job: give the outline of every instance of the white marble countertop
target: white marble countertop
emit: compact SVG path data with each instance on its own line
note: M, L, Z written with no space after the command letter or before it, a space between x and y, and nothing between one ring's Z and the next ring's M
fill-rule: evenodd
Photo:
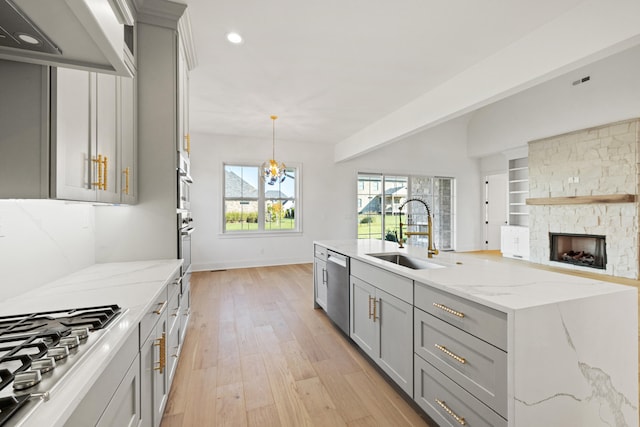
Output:
M149 310L167 282L180 268L183 260L171 259L167 260L143 261L119 263L97 264L30 291L3 301L0 307L0 316L91 306L117 304L122 308L124 313L118 320L91 350L91 355L75 365L50 394L50 400L41 404L19 425L23 427L61 427L130 335L137 332L138 323Z
M351 239L347 240L329 240L313 242L334 251L443 290L507 313L517 310L595 296L623 292L635 293L636 289L632 287L533 268L512 263L501 263L489 260L483 260L465 253L443 252L429 260L426 256L426 248L406 246L400 250L397 243L378 240ZM444 266L445 268L415 270L375 258L366 254L388 252L402 254Z

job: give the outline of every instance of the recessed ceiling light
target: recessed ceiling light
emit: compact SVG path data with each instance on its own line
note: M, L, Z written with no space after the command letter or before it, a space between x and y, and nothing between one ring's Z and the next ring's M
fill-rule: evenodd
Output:
M227 40L231 43L235 44L239 44L243 42L243 39L241 35L237 33L233 32L231 32L227 34Z
M28 34L22 33L17 33L16 36L22 41L26 43L34 45L38 45L41 44L41 41L34 37Z

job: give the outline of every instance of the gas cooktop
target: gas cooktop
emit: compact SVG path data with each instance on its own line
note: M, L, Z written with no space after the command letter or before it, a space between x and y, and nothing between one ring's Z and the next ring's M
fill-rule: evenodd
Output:
M0 426L10 426L15 425L40 403L46 401L65 375L84 357L121 313L120 307L116 305L107 305L0 317Z

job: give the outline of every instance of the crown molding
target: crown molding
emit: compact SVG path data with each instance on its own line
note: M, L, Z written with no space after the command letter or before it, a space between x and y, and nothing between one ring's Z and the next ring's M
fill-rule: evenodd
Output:
M190 72L197 64L197 60L195 48L192 35L190 17L188 10L186 10L178 22L178 30L183 46L185 54L187 66Z
M164 27L176 30L178 29L178 23L187 8L187 4L178 3L165 0L133 0L137 13L137 22Z

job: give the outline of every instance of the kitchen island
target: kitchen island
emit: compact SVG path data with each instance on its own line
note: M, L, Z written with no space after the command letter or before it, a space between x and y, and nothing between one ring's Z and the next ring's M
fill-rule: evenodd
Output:
M362 324L378 322L376 356L369 356L440 425L458 425L477 419L472 425L547 426L638 426L638 297L636 288L531 268L521 265L497 263L461 253L447 252L428 260L425 248L407 247L400 249L393 241L355 240L319 241L314 245L348 256L351 263L351 337L366 353L370 350ZM385 355L384 331L391 321L412 317L411 340L403 339L408 323L387 334L396 354L413 354L413 378L403 370L410 362L406 355L395 360ZM426 265L419 269L410 268L382 259L379 254L402 254ZM385 306L390 316L385 320Z
M7 316L95 306L118 305L122 311L106 328L92 347L84 353L71 354L79 359L48 393L48 401L43 400L26 412L22 408L7 424L24 427L47 426L129 425L158 426L160 418L152 414L163 408L152 408L153 402L145 402L159 393L152 387L163 386L165 394L170 383L171 365L158 370L158 366L149 367L146 362L158 361L163 346L158 346L154 334L162 329L162 341L167 340L174 334L176 340L180 340L180 330L186 327L188 311L188 285L179 281L182 259L97 264L35 289L3 301L0 307L0 316ZM29 392L40 392L35 385ZM150 339L156 346L145 344ZM164 375L153 379L150 375ZM144 389L147 383L153 388Z

